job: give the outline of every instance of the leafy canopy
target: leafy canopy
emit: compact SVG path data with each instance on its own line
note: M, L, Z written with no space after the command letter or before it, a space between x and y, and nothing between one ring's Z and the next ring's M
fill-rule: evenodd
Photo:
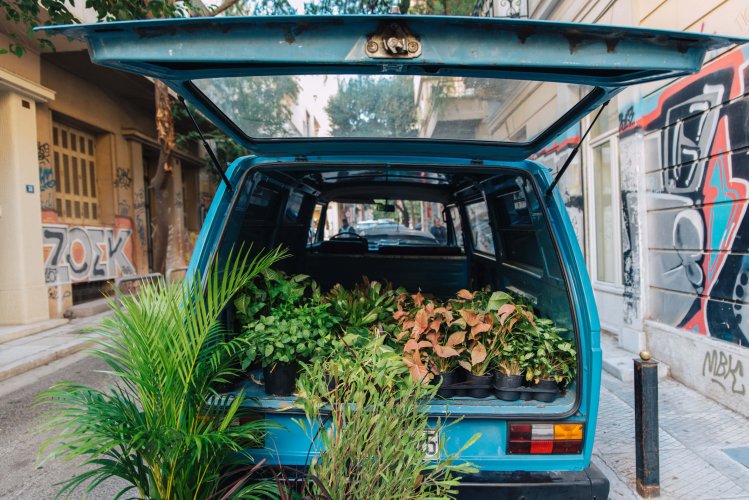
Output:
M42 49L54 49L54 43L44 35L37 36L32 30L35 26L79 23L79 21L69 9L83 6L94 11L98 21L112 21L136 19L184 17L188 15L190 6L189 2L175 2L171 0L84 0L0 0L0 10L5 14L5 20L26 30L26 36L30 39L36 39ZM17 33L10 33L8 48L0 48L0 55L11 53L19 57L23 55L26 49Z
M341 82L339 90L329 101L326 109L331 121L331 131L333 136L364 137L414 137L417 132L416 124L417 108L414 98L414 89L411 78L359 76Z

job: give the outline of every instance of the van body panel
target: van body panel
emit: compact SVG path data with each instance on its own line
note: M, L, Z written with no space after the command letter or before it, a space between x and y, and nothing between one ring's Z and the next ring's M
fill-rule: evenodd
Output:
M568 215L558 192L548 197L543 196L552 180L549 170L534 161L517 162L485 162L480 168L487 170L500 169L525 173L532 178L548 222L563 270L574 319L579 362L577 383L567 396L576 399L573 406L568 398L544 405L528 405L521 401L497 406L481 401L454 400L447 403L436 402L424 409L437 418L457 421L443 431L443 437L448 451L457 449L478 431L484 436L462 457L474 463L483 471L581 471L590 465L598 410L601 366L600 327L593 294L579 246ZM477 169L470 162L460 158L379 156L361 157L329 156L308 158L302 163L291 157L277 159L248 157L238 159L229 166L228 177L235 188L234 195L222 185L214 200L205 222L207 228L197 241L190 266L190 274L197 272L203 275L215 257L224 225L229 221L232 203L239 195L239 188L247 175L258 169L315 171L334 165L338 168L359 168L363 165L382 165L418 168L462 167ZM310 447L310 436L305 436L293 420L305 417L297 411L289 410L294 398L264 396L261 387L246 386L247 394L259 398L246 404L268 419L282 424L284 429L270 432L267 443L273 450L251 450L253 458L285 465L304 466L318 451ZM573 455L508 455L506 451L509 422L527 422L584 423L583 452Z

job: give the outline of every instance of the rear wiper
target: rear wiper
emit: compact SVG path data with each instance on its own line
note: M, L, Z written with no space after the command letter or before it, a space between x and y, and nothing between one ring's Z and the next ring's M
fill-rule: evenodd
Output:
M219 162L214 152L206 140L195 118L186 103L183 97L179 96L178 98L185 108L199 135L204 148L209 156L215 168L226 185L230 193L234 193L234 190L224 171L221 167Z
M595 123L598 119L605 107L609 104L609 100L602 104L602 105L578 143L577 144L567 158L555 177L552 183L546 191L546 197L550 196L553 190L576 155L580 147Z

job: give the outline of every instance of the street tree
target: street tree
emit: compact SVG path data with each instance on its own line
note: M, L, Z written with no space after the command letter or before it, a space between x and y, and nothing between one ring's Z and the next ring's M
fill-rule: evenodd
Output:
M414 100L414 90L412 80L408 78L375 76L366 75L344 80L340 83L338 92L330 98L326 108L330 121L332 136L365 137L407 137L416 135L416 104Z

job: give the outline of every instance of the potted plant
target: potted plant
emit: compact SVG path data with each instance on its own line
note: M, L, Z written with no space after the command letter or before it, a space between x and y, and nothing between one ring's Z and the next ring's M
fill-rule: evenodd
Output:
M494 386L496 396L502 400L514 401L526 395L520 388L528 365L533 356L533 341L538 334L534 316L528 307L521 303L517 303L506 293L497 299L495 308L499 325L502 348L498 356L497 369Z
M514 401L520 398L521 394L519 389L522 385L524 378L524 363L522 357L522 353L519 347L519 339L515 338L505 344L497 364L497 369L494 382L495 394L497 398L508 401Z
M337 339L338 319L330 313L330 305L316 297L297 305L287 304L274 308L269 314L247 324L244 328L251 338L251 346L244 352L243 369L249 366L258 358L263 368L265 390L267 394L283 396L291 395L294 391L296 378L300 363L309 361L316 356L324 357L337 347Z
M236 295L233 302L239 320L245 325L263 315L268 315L275 308L285 304L296 304L312 296L319 294L318 286L309 276L300 274L287 276L284 272L272 269L266 269L255 279L242 288Z
M307 365L299 379L300 395L293 406L305 413L296 422L315 443L315 450L326 450L311 460L297 498L409 498L448 498L453 495L458 475L475 472L475 467L458 457L480 437L474 434L457 452L447 452L443 443L431 452L424 444L424 436L430 429L440 433L452 423L442 420L432 424L424 408L434 397L437 388L410 380L398 350L384 344L385 336L379 336L362 346L352 350L345 360L332 359ZM324 382L324 374L334 373L338 383L332 392ZM439 454L437 462L429 453Z
M403 358L415 380L423 382L431 382L440 386L436 394L447 399L457 394L454 385L462 381L462 374L457 370L459 357L464 350L466 330L458 328L461 323L456 321L450 305L440 305L432 300L426 300L418 293L411 297L412 304L409 310L403 310L403 300L399 305L394 317L398 320L401 329L395 338L406 341L403 347Z
M228 478L245 476L247 468L233 459L246 448L262 446L264 433L274 426L270 421L253 419L242 403L247 399L242 389L230 397L217 394L213 388L216 382L235 376L234 361L248 341L243 334L227 340L221 327L222 313L237 291L251 281L257 274L283 257L285 252L278 250L253 257L251 250L241 251L226 257L226 264L213 264L204 287L198 274L183 282L168 285L162 282L145 285L137 296L123 295L109 303L113 313L95 327L96 356L105 362L115 379L115 386L105 391L72 383L59 383L39 396L40 402L50 406L40 431L54 433L39 452L54 448L49 458L82 459L80 467L61 483L60 496L80 496L76 488L85 487L87 495L97 485L113 477L118 479L110 484L121 491L111 493L116 497L173 499L194 498L219 498L226 487ZM235 497L243 497L251 493L238 482Z
M466 328L466 348L458 364L466 370L466 379L464 383L466 395L476 398L483 398L491 395L492 383L494 376L492 370L498 354L502 347L495 314L489 310L489 297L486 292L470 292L466 290L462 290L457 293L458 298L450 302L460 317L455 323L457 327Z
M353 289L349 290L338 284L326 295L333 308L333 314L340 318L342 328L351 333L369 334L373 327L382 332L389 332L396 323L393 317L396 307L399 291L393 290L392 286L364 278L362 282L356 285Z
M539 318L536 322L538 329L538 333L534 340L534 352L532 360L526 372L526 378L533 383L532 387L536 389L533 396L537 401L552 402L560 393L560 388L566 386L574 377L576 361L576 352L574 344L560 335L565 330L554 326L553 320Z

